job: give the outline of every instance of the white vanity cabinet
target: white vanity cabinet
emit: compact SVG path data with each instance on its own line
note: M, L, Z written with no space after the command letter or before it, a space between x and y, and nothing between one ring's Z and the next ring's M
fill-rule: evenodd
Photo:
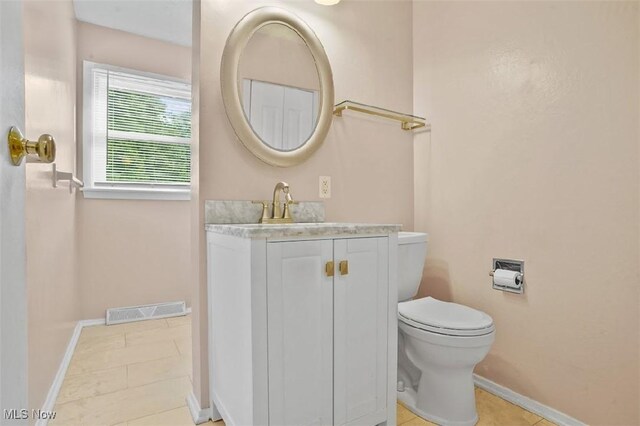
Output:
M208 254L210 389L212 402L229 425L390 425L395 424L397 325L396 255L397 233L357 234L287 238L251 238L227 235L209 230L207 234Z

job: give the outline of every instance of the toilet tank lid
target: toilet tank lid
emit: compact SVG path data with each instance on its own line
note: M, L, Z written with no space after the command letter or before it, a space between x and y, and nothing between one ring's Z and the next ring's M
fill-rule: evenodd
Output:
M423 243L428 241L428 234L419 232L398 232L398 244L404 244Z

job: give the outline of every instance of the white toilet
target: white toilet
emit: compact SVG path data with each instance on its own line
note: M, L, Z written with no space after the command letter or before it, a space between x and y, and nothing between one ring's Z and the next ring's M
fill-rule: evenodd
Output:
M495 338L495 329L491 317L483 312L458 304L440 301L431 297L411 300L416 294L421 281L427 246L427 233L400 232L398 255L398 294L399 298L398 313L399 326L398 347L398 399L416 414L440 425L474 425L478 419L475 404L473 369L487 354Z

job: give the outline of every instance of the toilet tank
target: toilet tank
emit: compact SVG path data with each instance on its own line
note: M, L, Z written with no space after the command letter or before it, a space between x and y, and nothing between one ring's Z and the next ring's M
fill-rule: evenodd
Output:
M428 235L426 233L412 232L398 232L398 302L409 300L416 295L421 282L425 260L427 248Z

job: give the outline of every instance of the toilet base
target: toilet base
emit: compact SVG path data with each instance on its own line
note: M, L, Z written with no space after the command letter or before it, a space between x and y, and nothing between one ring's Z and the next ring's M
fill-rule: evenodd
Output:
M444 426L474 426L478 420L477 414L472 420L454 422L444 419L421 410L416 407L417 394L415 390L407 386L403 392L397 392L397 399L405 405L411 412L433 423Z
M404 392L398 392L398 399L406 404L410 410L440 425L451 426L474 426L478 419L473 378L473 369L487 354L495 337L495 332L483 335L466 337L445 335L430 332L413 327L400 321L399 326L399 349L402 353L398 358L398 378L405 383ZM418 377L404 373L413 365L420 373Z

